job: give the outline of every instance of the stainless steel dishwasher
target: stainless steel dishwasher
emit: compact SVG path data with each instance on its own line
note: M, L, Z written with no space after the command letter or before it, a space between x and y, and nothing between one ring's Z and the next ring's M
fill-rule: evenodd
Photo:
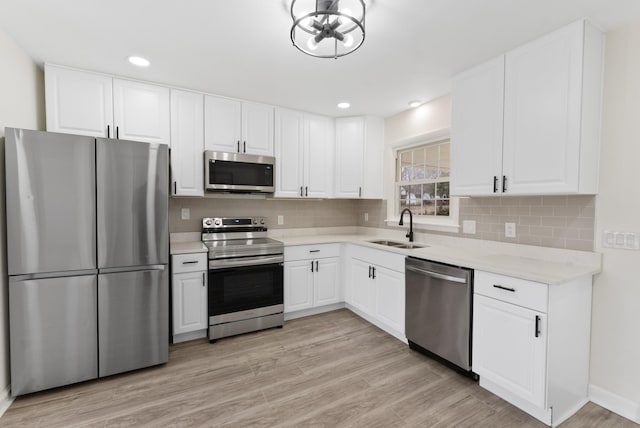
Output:
M431 356L457 370L475 377L471 371L471 330L473 270L429 261L407 256L405 268L406 278L406 302L405 331L410 348Z

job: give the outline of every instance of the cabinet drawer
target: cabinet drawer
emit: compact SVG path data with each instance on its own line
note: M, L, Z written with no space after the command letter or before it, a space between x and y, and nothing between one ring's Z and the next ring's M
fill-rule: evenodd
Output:
M541 283L520 279L502 275L480 271L475 271L474 289L474 293L482 295L523 307L532 309L540 312L547 313L548 301L548 285Z
M207 262L207 253L195 253L191 254L180 254L172 256L172 272L175 273L201 271L205 271L208 269Z
M285 262L292 261L314 259L333 257L340 257L340 252L341 244L337 243L333 243L329 244L308 245L294 246L287 246L284 250L284 258Z

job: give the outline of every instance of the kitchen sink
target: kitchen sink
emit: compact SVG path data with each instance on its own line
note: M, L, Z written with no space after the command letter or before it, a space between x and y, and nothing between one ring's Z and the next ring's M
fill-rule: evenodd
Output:
M424 245L419 245L419 244L399 242L386 240L376 240L374 241L368 241L371 243L379 245L387 246L395 248L404 249L412 249L423 248L426 246Z

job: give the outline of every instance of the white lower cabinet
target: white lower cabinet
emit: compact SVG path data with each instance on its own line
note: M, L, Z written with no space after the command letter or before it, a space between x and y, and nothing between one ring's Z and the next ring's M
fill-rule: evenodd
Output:
M207 253L185 254L172 256L172 328L173 342L176 343L202 337L206 337L208 325L207 294Z
M369 321L401 340L405 341L405 289L404 256L399 254L392 253L354 245L350 245L349 250L346 298L347 305Z
M339 303L343 300L340 283L340 244L323 244L319 245L285 247L284 276L284 308L285 314Z
M591 276L564 283L549 285L475 270L474 292L472 370L480 376L480 385L550 426L556 426L568 418L587 402L589 367L590 321L591 299Z

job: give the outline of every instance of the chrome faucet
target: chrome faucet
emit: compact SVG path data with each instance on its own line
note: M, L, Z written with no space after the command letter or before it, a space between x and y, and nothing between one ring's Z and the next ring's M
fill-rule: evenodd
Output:
M410 224L409 231L405 237L409 238L409 242L413 242L413 224L412 213L410 209L406 208L402 210L400 217L399 226L401 226L404 224L403 221L403 217L405 212L409 213L410 220Z

